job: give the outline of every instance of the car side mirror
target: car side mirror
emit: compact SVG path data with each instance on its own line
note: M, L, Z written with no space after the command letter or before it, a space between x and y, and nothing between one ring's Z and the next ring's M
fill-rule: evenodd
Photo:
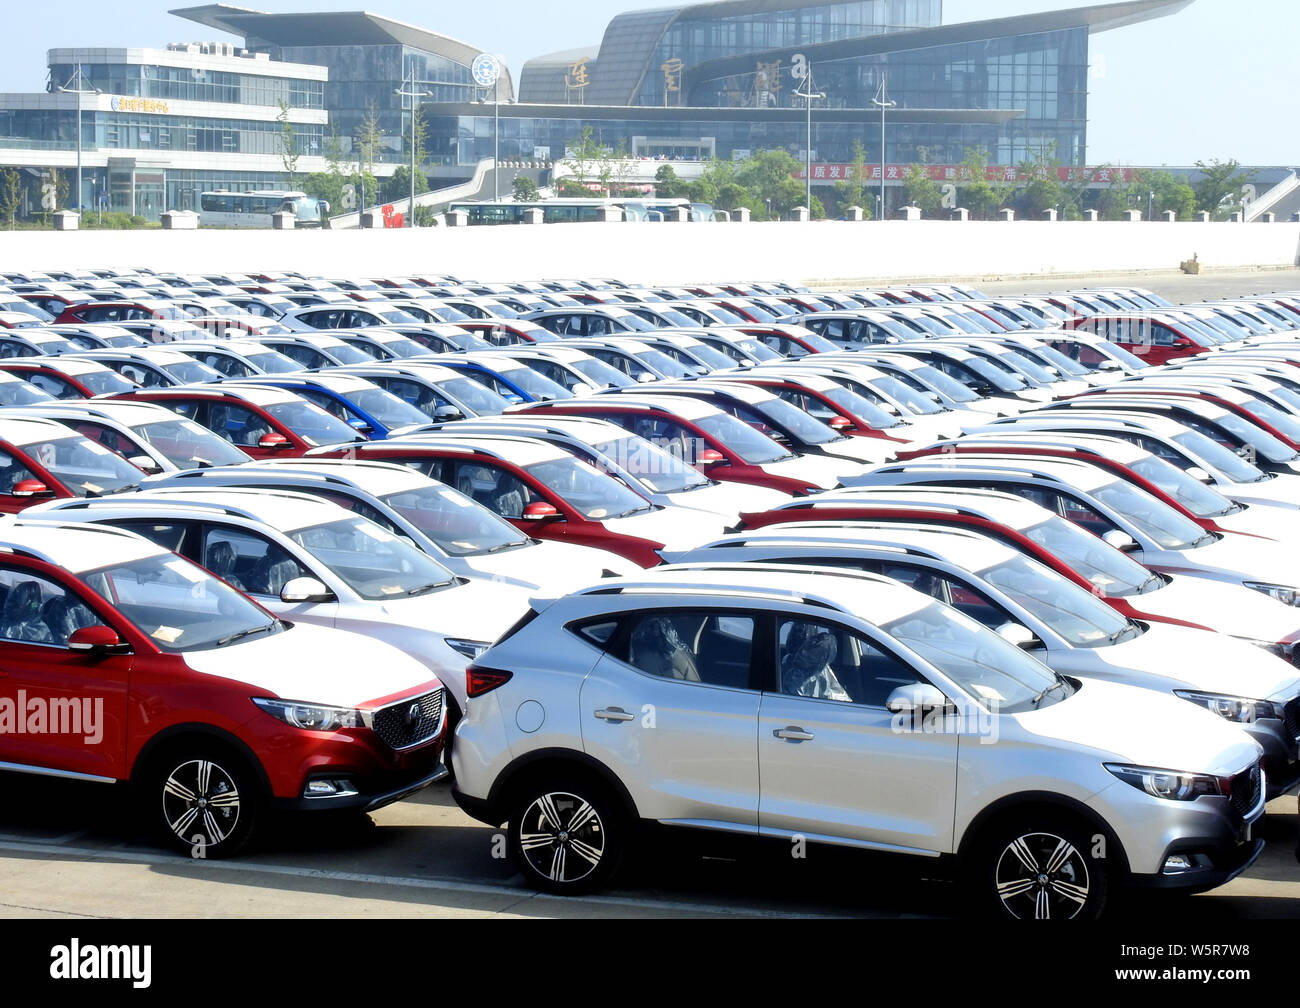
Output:
M433 412L434 419L441 421L452 421L465 419L465 415L462 411L455 407L450 405L443 405L435 408Z
M589 395L596 391L593 386L585 382L576 382L569 390L575 397Z
M639 373L636 377L636 381L639 383L650 383L656 381L656 376L647 371Z
M914 683L895 688L887 697L885 705L888 711L895 716L895 723L904 729L922 730L928 715L932 712L947 714L955 709L946 696L936 687L928 683Z
M27 479L16 482L11 491L12 496L21 497L53 496L53 492L47 485L36 479Z
M542 501L536 501L525 506L522 513L521 518L526 521L533 521L537 522L556 519L560 517L558 509L550 503Z
M1202 468L1197 466L1193 466L1184 471L1192 478L1203 483L1208 483L1212 482L1212 478L1209 473Z
M116 631L106 625L92 625L74 630L68 639L67 646L69 650L88 654L98 657L104 657L112 655L125 655L133 652L130 644L122 640Z
M374 430L373 426L359 418L354 418L348 421L350 427L359 432L365 434L372 434Z
M1139 544L1127 533L1117 528L1104 533L1102 540L1112 547L1123 552L1134 552L1139 550Z
M705 448L700 451L696 461L697 465L706 467L717 465L725 461L723 454L715 449L709 448Z
M162 467L147 455L135 455L126 460L148 474L156 474L162 472Z
M828 426L837 431L841 431L852 426L852 422L847 418L843 416L838 415L831 418L828 422Z
M288 604L313 603L321 603L335 601L336 597L325 585L316 578L308 577L300 577L289 580L283 587L279 596L281 601Z
M996 633L1009 643L1023 649L1027 649L1039 646L1041 643L1033 632L1023 625L1009 620L996 628Z
M260 436L258 443L258 447L266 450L287 450L292 448L292 445L284 435L275 432L271 432Z

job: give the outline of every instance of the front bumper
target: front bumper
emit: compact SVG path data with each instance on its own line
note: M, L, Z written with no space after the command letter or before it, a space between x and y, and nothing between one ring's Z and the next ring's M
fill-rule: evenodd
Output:
M402 800L449 775L449 770L441 753L432 766L426 765L398 774L386 774L376 779L359 781L349 778L358 785L354 791L340 794L314 797L274 798L271 806L277 810L294 812L354 810L367 813ZM318 777L331 779L350 776L345 773L320 773Z

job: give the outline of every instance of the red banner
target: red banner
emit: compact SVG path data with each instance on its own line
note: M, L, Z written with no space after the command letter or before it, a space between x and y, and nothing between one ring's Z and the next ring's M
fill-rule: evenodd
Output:
M1101 185L1132 182L1137 178L1138 169L1130 167L1079 167L1059 166L1055 170L1058 181ZM970 180L965 165L921 165L927 176L934 181L959 184ZM813 163L812 168L813 181L847 181L853 178L854 164ZM1017 166L987 166L985 172L986 181L993 183L998 182L1023 183L1031 180L1031 173ZM912 165L886 165L885 181L903 181ZM881 178L881 165L863 165L867 181L879 182ZM806 171L802 165L793 175L800 180L805 179Z

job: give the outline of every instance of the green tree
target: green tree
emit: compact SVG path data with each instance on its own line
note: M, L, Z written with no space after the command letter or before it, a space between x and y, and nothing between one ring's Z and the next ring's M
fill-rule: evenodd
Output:
M525 175L520 175L514 179L512 195L515 202L528 203L540 201L540 190L535 180Z
M796 207L804 205L806 194L805 183L794 177L800 166L798 161L785 149L777 149L758 152L733 168L735 181L751 191L757 204L765 208L770 206L771 214L779 217Z
M1003 201L993 185L988 181L987 172L989 161L988 151L984 147L966 148L960 170L958 186L959 204L967 209L974 219L989 219L1002 207Z
M671 164L662 164L656 172L655 179L656 196L667 198L677 198L685 195L686 183L678 177Z
M1194 188L1197 203L1196 210L1210 212L1215 220L1225 219L1240 208L1240 191L1247 178L1240 170L1240 164L1235 159L1224 161L1213 159L1207 162L1200 161L1194 162L1203 175Z
M570 176L560 182L561 191L568 192L577 189L580 195L590 195L587 184L596 180L600 162L604 159L605 151L595 137L593 127L587 126L582 129L580 139L568 141L566 158L571 168ZM575 185L564 185L570 181Z
M1126 210L1144 208L1147 190L1143 185L1141 172L1133 170L1127 179L1123 177L1127 169L1102 166L1110 169L1114 180L1104 189L1099 191L1095 198L1095 207L1099 212L1099 216L1105 220L1122 220Z
M292 188L297 169L299 155L296 131L290 119L290 107L287 99L281 99L279 103L279 112L276 118L279 125L279 137L280 157L285 170L287 188Z
M411 175L409 167L404 164L396 168L394 174L380 184L380 203L396 203L409 200ZM417 169L415 176L415 191L418 194L429 189L426 177Z
M357 158L356 182L359 188L358 195L358 208L365 209L368 203L377 200L378 186L374 176L374 165L382 140L382 132L376 104L373 100L368 103L366 115L361 121L355 143Z
M903 184L904 194L908 205L919 207L924 217L938 217L942 208L942 194L939 184L929 176L925 164L911 164L904 175Z
M850 206L857 206L863 209L865 219L872 216L868 206L871 201L868 185L869 181L865 165L866 161L866 153L861 141L854 141L854 157L849 169L849 175L845 180L838 182L831 188L838 215L843 217Z
M1059 207L1066 201L1067 193L1060 181L1054 143L1049 143L1033 151L1018 167L1027 180L1016 201L1021 216L1032 218L1041 217L1046 210Z
M1161 169L1154 169L1142 173L1141 184L1147 187L1148 193L1154 193L1154 211L1160 213L1173 210L1178 220L1191 220L1196 210L1197 202L1196 194L1192 187L1169 172Z
M7 168L0 171L0 212L8 217L10 229L14 228L17 209L21 203L23 195L22 177L16 169Z

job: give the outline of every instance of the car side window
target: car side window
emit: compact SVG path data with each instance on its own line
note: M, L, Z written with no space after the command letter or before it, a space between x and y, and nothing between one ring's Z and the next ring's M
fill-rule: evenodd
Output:
M175 553L181 553L188 525L180 522L160 522L145 520L121 522L121 526Z
M282 547L259 535L242 530L219 526L207 528L203 538L203 554L202 565L214 574L243 591L259 595L278 595L288 581L298 577L314 576Z
M659 610L630 615L615 656L648 674L663 678L741 689L752 688L751 670L755 625L752 615L736 611L683 610L667 612Z
M476 461L457 462L454 487L459 491L503 517L510 518L521 518L526 505L532 502L535 496L525 482L506 470Z
M827 622L799 618L778 621L777 648L778 689L783 695L831 700L882 708L895 688L921 682L922 678L911 665L886 652L874 642L858 633Z
M76 421L71 426L89 440L97 442L122 457L127 457L141 453L139 447L133 442L116 431L104 425L88 421Z
M33 480L37 479L33 472L22 463L13 455L6 451L0 451L0 493L12 495L15 485L25 480Z
M243 446L257 446L261 438L273 430L270 424L252 409L228 402L213 402L209 404L207 426L217 434L233 444Z
M27 376L28 381L38 388L59 399L81 399L85 397L70 381L51 375L36 373Z
M77 629L101 623L101 619L78 597L54 582L24 570L0 569L0 641L39 643L66 648L70 634Z

